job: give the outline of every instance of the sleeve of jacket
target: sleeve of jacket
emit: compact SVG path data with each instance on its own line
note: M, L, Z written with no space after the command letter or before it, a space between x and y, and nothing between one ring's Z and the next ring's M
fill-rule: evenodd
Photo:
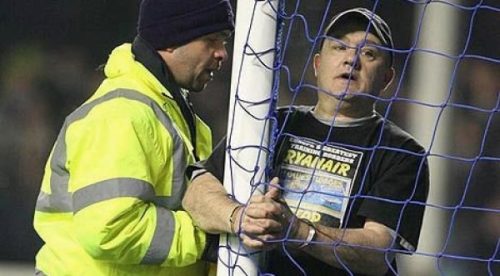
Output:
M169 210L155 203L159 195L167 199L173 192L172 187L174 164L172 137L156 118L152 110L141 103L123 99L118 99L97 106L84 118L75 122L69 126L66 134L67 164L70 173L69 186L73 201L74 211L74 234L81 245L94 259L125 264L154 264L166 266L184 266L192 264L201 258L205 245L205 234L194 226L190 217L186 212Z

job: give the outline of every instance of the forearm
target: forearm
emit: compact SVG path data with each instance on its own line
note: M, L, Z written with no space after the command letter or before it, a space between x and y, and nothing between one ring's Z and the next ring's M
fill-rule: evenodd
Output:
M382 275L387 271L388 265L392 260L392 256L388 256L389 263L386 260L386 253L384 250L391 246L392 238L387 229L384 229L383 226L374 228L340 229L316 225L316 234L314 242L303 248L301 250L314 257L322 261L338 268L345 269L344 266L354 272L372 275ZM306 223L301 223L297 235L297 239L305 239L309 231L309 227Z
M222 185L211 173L206 173L195 178L191 184L189 185L182 202L184 208L191 216L196 226L209 233L233 233L229 219L234 209L240 204L231 199Z

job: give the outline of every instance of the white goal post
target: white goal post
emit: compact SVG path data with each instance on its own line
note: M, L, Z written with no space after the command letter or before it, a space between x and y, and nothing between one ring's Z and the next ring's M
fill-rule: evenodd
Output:
M246 203L250 197L252 188L266 180L265 171L269 141L269 122L267 118L271 107L271 100L273 80L273 69L277 23L278 1L255 1L237 1L231 87L231 91L227 132L227 146L224 182L224 186L229 193L234 195L239 202ZM241 246L237 237L232 235L221 235L217 275L257 275L258 252L249 252Z

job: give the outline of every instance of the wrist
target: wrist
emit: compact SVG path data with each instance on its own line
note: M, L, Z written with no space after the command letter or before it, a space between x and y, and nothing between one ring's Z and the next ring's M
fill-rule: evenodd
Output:
M298 219L299 225L300 225L297 237L295 238L302 241L302 243L297 244L296 247L298 249L302 249L306 247L312 243L316 237L316 229L313 223L307 220L303 219Z
M229 221L229 228L230 232L229 233L235 234L239 231L239 227L240 215L241 217L240 211L244 206L237 204L239 205L234 206L229 216L228 223Z

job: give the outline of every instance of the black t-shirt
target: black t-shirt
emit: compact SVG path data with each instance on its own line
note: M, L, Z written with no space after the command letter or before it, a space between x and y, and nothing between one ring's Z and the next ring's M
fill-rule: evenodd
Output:
M274 174L279 176L284 198L297 216L329 227L362 228L367 217L389 227L396 236L396 243L394 247L411 253L417 247L428 190L428 168L424 149L407 133L378 114L349 124L331 126L317 120L313 115L310 107L286 107L278 110L278 130L280 134L274 154ZM262 271L279 275L303 275L294 263L298 263L308 275L350 275L345 271L328 265L308 255L300 253L293 253L293 262L281 249L268 253L269 268ZM204 163L204 167L222 182L224 170L225 140L217 146L209 159Z

